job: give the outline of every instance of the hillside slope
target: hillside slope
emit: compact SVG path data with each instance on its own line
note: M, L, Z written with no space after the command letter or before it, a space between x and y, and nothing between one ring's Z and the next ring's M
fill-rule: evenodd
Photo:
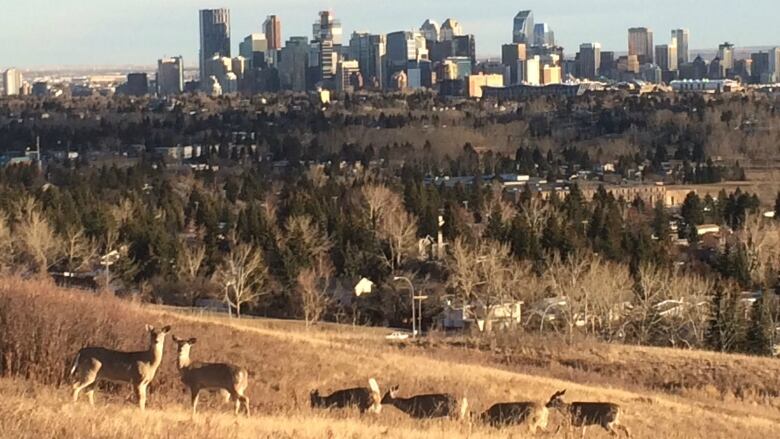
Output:
M445 391L468 399L471 409L479 411L498 401L525 400L546 401L552 392L565 388L571 400L615 401L625 408L624 422L636 437L694 438L735 437L770 437L780 430L780 402L774 382L765 380L764 391L737 395L720 392L714 382L688 391L644 383L639 366L650 364L654 374L676 380L685 389L687 378L678 368L706 368L719 370L713 381L746 380L745 371L762 371L769 377L780 377L778 361L707 353L641 348L600 346L601 354L587 355L586 349L577 359L579 372L568 372L560 367L545 369L543 361L559 355L559 364L567 364L573 351L527 351L540 362L531 366L522 352L500 358L494 354L452 346L444 341L425 346L387 344L379 330L328 325L309 330L296 322L241 320L183 314L177 311L54 288L48 284L0 278L0 374L21 377L28 381L6 378L0 382L0 430L12 432L14 437L100 437L126 437L139 430L146 437L167 437L187 433L188 437L226 436L241 437L494 437L500 432L479 426L468 427L453 421L415 422L387 406L379 416L360 417L356 412L325 414L308 408L308 392L317 387L323 392L364 384L369 377L376 377L382 389L400 383L402 395ZM173 325L173 334L200 339L192 354L198 360L228 360L248 367L254 375L248 390L254 412L251 419L235 418L212 397L192 428L187 410L188 399L179 383L172 343L167 344L164 359L149 400L150 410L143 415L131 405L129 387L99 391L96 414L84 402L71 405L64 370L76 351L84 345L95 344L127 349L145 348L144 323ZM523 438L526 430L513 428L499 433ZM564 428L558 437L578 437L580 433ZM607 437L607 433L591 428L587 437ZM560 420L553 416L550 429L554 430ZM636 368L638 375L622 373Z

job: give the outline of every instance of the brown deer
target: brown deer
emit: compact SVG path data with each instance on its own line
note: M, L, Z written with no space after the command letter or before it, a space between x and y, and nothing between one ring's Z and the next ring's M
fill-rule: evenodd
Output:
M76 376L76 380L72 386L73 392L73 401L76 402L81 391L86 390L90 404L94 405L94 391L99 380L128 384L132 385L141 410L145 410L147 394L147 387L154 378L162 360L165 338L171 328L166 326L159 331L149 325L145 325L150 337L150 346L148 350L139 352L123 352L100 347L90 347L82 348L75 357L70 370L70 376Z
M377 414L381 412L381 396L379 386L374 378L368 379L369 387L360 387L338 390L327 396L320 396L319 391L315 389L310 393L311 407L314 408L327 408L325 409L338 408L357 407L362 415L367 411Z
M582 427L582 436L584 439L586 428L591 425L599 425L613 435L618 435L616 428L622 431L630 438L630 433L628 428L619 423L619 417L621 413L621 409L619 405L613 403L595 402L579 402L567 403L563 401L564 389L553 394L546 406L549 409L557 409L567 416L574 427Z
M454 396L449 394L432 394L418 395L407 398L401 398L396 395L400 387L396 385L389 390L382 398L381 404L388 404L393 406L405 413L414 418L432 418L443 417L456 418L460 420L466 420L468 413L468 403L466 398L463 398L460 404Z
M231 399L235 401L235 414L239 413L242 405L248 417L250 413L249 400L244 394L248 385L248 371L242 367L227 363L212 363L192 362L190 358L191 347L197 342L197 338L181 339L174 335L173 339L177 345L177 366L183 383L190 390L193 416L196 412L199 396L201 390L218 390L226 394L226 401Z
M506 403L497 403L493 405L479 416L479 420L494 427L502 427L527 423L530 432L534 434L540 429L545 432L548 423L549 411L543 404L535 402L510 402Z

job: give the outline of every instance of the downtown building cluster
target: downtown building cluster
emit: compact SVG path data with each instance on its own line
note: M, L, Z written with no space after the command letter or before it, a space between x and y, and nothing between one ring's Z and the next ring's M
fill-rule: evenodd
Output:
M521 10L512 19L511 39L507 25L507 43L500 46L500 59L478 61L475 38L456 19L448 18L440 24L432 19L425 20L419 28L381 34L358 30L346 37L340 21L332 11L320 11L313 20L310 35L283 37L282 18L269 14L258 30L238 40L238 52L234 51L229 8L199 10L199 44L197 76L186 81L184 60L181 56L159 59L153 79L146 73L131 73L115 92L130 95L157 94L163 96L187 92L202 92L213 95L286 91L328 90L335 92L365 90L380 91L434 90L443 95L481 97L485 91L496 97L517 97L548 92L569 93L585 84L624 83L670 84L676 90L707 90L728 81L744 84L768 84L780 82L780 47L737 58L733 44L723 42L714 56L690 58L690 32L686 29L672 29L667 40L655 42L653 30L646 27L628 28L627 52L607 51L597 42L584 42L573 55L556 43L554 31L548 23L535 23L533 11ZM4 75L5 95L24 94L50 95L53 91L47 83L25 84L19 70L9 69Z

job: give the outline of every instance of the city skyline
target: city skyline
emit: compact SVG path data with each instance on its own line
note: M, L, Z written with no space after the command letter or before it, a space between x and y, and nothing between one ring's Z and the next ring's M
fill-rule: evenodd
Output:
M354 31L385 33L418 28L428 18L441 22L450 17L459 21L466 34L475 34L478 58L499 58L502 44L511 42L513 19L519 10L529 9L533 11L535 21L548 23L555 32L556 42L564 47L567 55L573 55L583 42L599 42L604 50L627 52L626 30L630 27L647 27L654 30L658 44L665 44L672 29L685 28L691 32L690 50L712 50L725 40L739 47L780 45L780 28L773 26L773 14L766 12L779 8L772 0L757 0L747 9L727 13L730 3L723 0L710 1L707 8L665 0L658 0L649 6L637 1L592 0L580 3L568 0L554 5L539 1L513 2L497 1L486 12L481 5L458 0L434 4L421 4L403 0L382 6L382 14L376 14L376 9L363 8L353 0L265 2L261 4L247 0L229 0L218 3L196 0L170 0L162 4L149 0L140 0L130 5L112 0L100 2L104 7L85 7L77 14L72 13L73 5L51 4L42 0L29 0L23 7L12 4L6 17L19 17L0 24L0 38L19 42L0 47L0 67L34 68L60 66L152 65L162 56L183 56L185 65L191 67L198 65L198 9L223 7L231 10L231 50L237 53L238 43L251 33L262 32L262 25L268 15L277 15L283 24L282 42L294 36L311 36L311 25L320 10L332 9L343 24L345 40ZM56 24L65 15L70 24L66 28ZM98 4L93 0L82 0L83 4Z

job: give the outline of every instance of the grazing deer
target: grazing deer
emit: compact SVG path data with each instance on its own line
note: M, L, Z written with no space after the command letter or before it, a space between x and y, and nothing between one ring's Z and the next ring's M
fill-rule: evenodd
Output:
M495 427L502 427L512 425L519 425L527 422L529 430L532 434L536 433L538 429L545 431L548 423L549 409L542 404L535 402L510 402L508 403L498 403L493 405L479 416L480 421Z
M87 347L80 350L74 359L69 376L76 375L76 380L72 386L73 390L73 401L77 402L80 391L86 390L90 404L94 405L94 391L99 380L131 384L133 388L141 410L145 410L148 384L153 380L162 360L165 338L171 329L169 325L158 331L149 325L145 325L150 337L150 346L148 350L139 352L124 352L98 347Z
M339 390L327 396L320 396L318 390L313 390L310 394L311 404L312 408L318 407L327 409L336 408L357 407L362 415L367 411L377 414L381 412L381 396L379 386L374 378L369 378L369 387L361 387Z
M564 403L563 396L566 390L562 390L553 394L546 406L548 408L554 408L559 410L565 414L570 420L572 425L578 427L582 427L582 437L584 438L586 428L591 425L598 425L602 427L613 435L617 435L616 428L622 431L630 438L630 433L628 428L619 423L619 416L621 412L620 406L614 403L592 402L582 402Z
M250 416L249 400L244 394L248 384L248 372L245 368L227 363L210 363L192 362L190 358L191 346L197 342L197 338L181 339L174 335L173 339L177 345L177 365L183 384L189 388L191 394L192 414L196 413L200 390L219 390L226 393L226 401L231 399L235 401L235 414L239 413L242 405L247 416Z
M432 418L443 417L456 418L460 420L466 420L468 413L468 403L466 398L463 398L459 407L458 401L453 395L447 394L434 394L418 395L407 398L400 398L396 396L400 386L396 385L387 392L381 400L381 404L389 404L393 406L414 418Z

